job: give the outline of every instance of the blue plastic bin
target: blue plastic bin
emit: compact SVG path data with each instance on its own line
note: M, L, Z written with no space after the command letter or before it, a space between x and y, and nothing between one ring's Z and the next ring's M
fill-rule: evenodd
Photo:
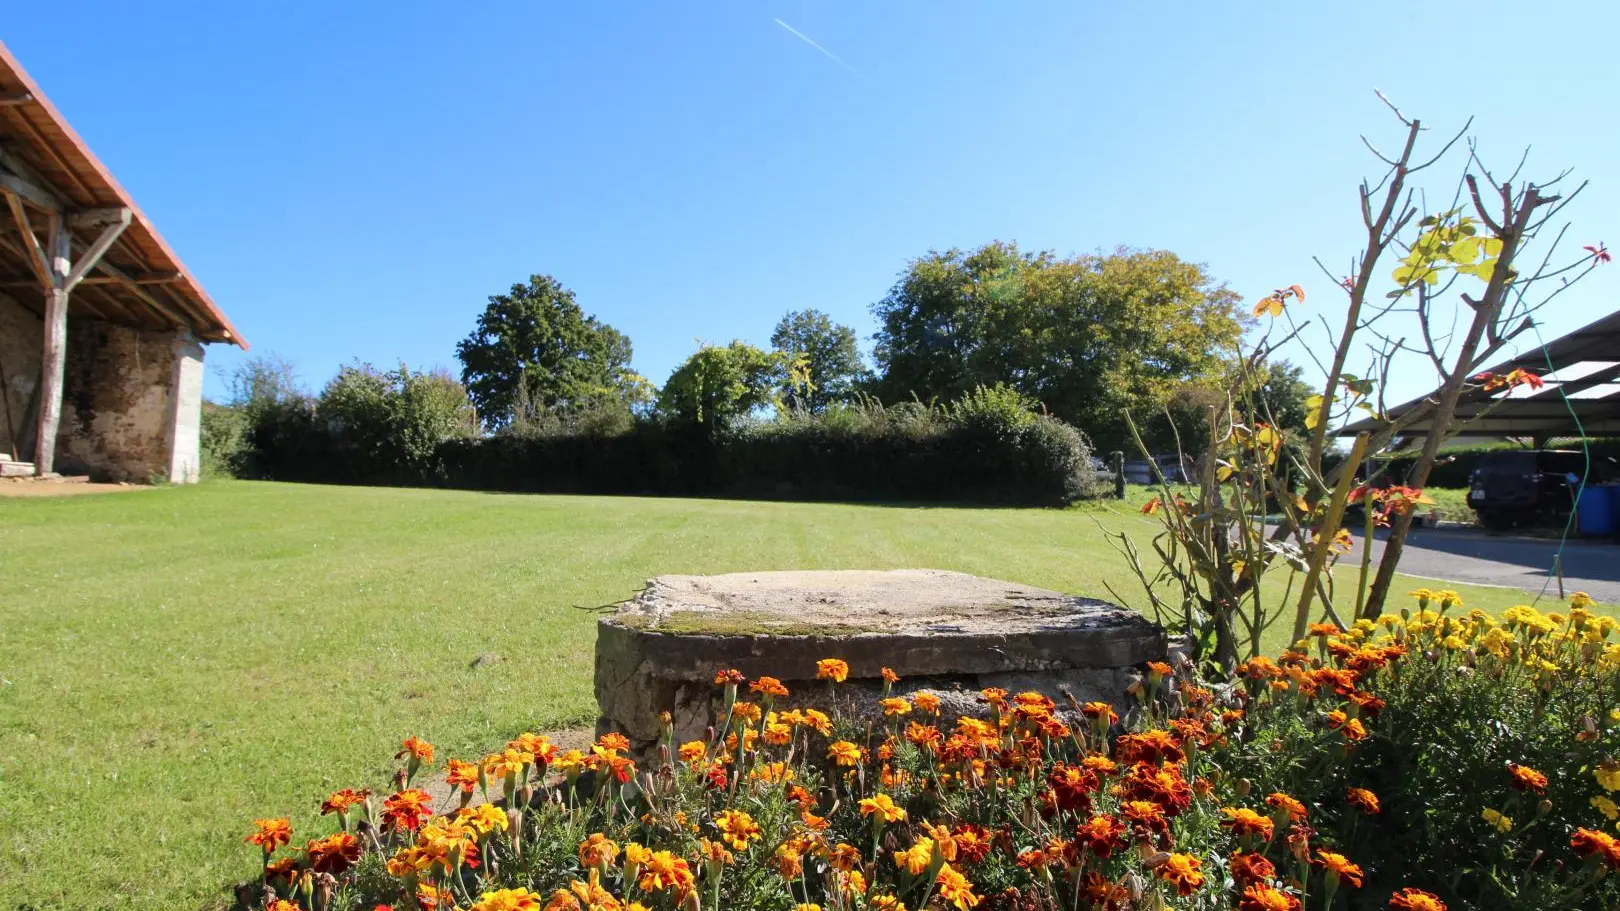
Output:
M1577 524L1578 532L1584 536L1613 536L1617 530L1616 516L1620 509L1620 487L1598 486L1588 486L1582 492L1578 501Z

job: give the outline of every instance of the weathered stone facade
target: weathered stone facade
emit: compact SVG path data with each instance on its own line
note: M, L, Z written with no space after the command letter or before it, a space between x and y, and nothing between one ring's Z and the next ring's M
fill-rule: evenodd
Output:
M102 480L195 482L200 468L200 412L203 375L203 347L186 331L140 330L82 317L69 320L62 419L57 442L56 470L66 474L86 474ZM10 297L0 296L0 367L5 377L6 404L10 409L10 422L0 408L0 451L9 454L18 444L12 437L14 430L26 441L34 435L23 427L35 417L29 408L39 381L43 327L39 317ZM18 459L32 461L34 452L18 452Z
M29 418L28 409L39 382L42 353L43 325L40 317L6 294L0 292L0 380L0 451L0 455L9 457L15 454L20 461L32 461L33 452L17 452L21 445L16 436L31 439L33 433L18 433Z

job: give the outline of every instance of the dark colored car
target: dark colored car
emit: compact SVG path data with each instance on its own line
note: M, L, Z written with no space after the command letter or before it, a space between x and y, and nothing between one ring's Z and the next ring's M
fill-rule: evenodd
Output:
M1508 450L1484 454L1471 476L1467 501L1485 528L1502 529L1552 520L1570 514L1584 474L1587 485L1605 481L1604 464L1594 457L1588 466L1587 456L1579 451L1551 450Z

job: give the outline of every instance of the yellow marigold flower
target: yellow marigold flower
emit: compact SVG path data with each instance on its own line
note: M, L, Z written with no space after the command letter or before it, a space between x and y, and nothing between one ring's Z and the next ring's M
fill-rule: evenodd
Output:
M846 682L849 672L849 666L845 661L835 658L828 658L817 661L817 679L827 679L837 683Z
M913 703L916 709L922 712L930 714L939 714L940 700L937 695L925 692L919 692L912 695Z
M1620 763L1610 762L1605 762L1594 768L1594 775L1599 784L1608 792L1613 792L1620 789Z
M762 834L760 828L750 814L745 811L728 809L720 813L715 820L716 826L733 849L740 851L746 849L751 841Z
M770 784L779 783L792 780L795 776L794 770L784 762L770 762L755 765L749 772L749 777Z
M627 842L623 847L623 864L626 869L645 865L652 855L652 851L639 843Z
M510 826L510 821L504 809L494 804L485 803L475 807L459 809L455 814L456 820L470 827L481 835L507 831Z
M1408 592L1409 596L1419 601L1420 606L1431 600L1436 600L1436 593L1426 588L1419 588Z
M936 880L937 891L941 898L960 911L971 911L982 899L972 891L972 883L961 873L948 865L941 868Z
M912 709L911 703L904 698L895 697L880 699L880 704L884 715L889 717L900 716L910 713Z
M846 767L856 765L861 759L861 748L854 743L840 740L830 745L826 755L838 765Z
M1481 814L1481 818L1500 832L1505 834L1513 830L1514 822L1511 818L1492 808L1485 808Z
M792 728L788 724L778 723L766 724L763 734L765 742L774 746L780 746L787 745L792 739Z
M640 889L651 892L670 891L682 897L692 889L694 877L685 859L677 857L668 851L661 850L652 852L643 865L641 874L637 884Z
M678 757L683 761L690 763L703 761L707 754L707 746L705 742L694 740L681 744L678 750Z
M1435 595L1443 607L1459 607L1464 606L1463 600L1459 594L1453 590L1442 590Z
M933 863L935 845L932 839L925 836L919 836L911 848L903 850L896 850L894 855L896 864L914 876L922 875L928 871Z
M903 821L907 815L905 810L894 803L891 797L886 794L879 794L874 797L864 798L859 801L859 809L863 816L875 816L886 822L896 822Z
M501 752L490 754L484 761L485 772L492 778L504 778L510 776L522 776L533 762L533 755L509 748Z
M1577 591L1570 596L1569 602L1573 609L1589 610L1595 606L1595 601L1590 595L1583 591Z
M586 756L581 750L571 749L557 755L552 764L554 769L567 773L571 773L582 767L586 762Z
M1590 798L1589 804L1611 821L1620 819L1620 806L1608 797L1600 795Z
M525 888L490 891L483 893L478 901L471 906L469 911L539 911L541 905L540 896Z
M870 897L869 902L870 906L877 911L907 911L906 907L894 894L884 894Z

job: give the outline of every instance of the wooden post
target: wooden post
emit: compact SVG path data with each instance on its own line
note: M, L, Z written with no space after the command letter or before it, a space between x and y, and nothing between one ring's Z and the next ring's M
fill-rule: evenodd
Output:
M58 213L49 218L49 259L51 287L46 296L46 310L44 315L41 390L35 460L36 476L53 472L56 441L60 422L65 381L65 355L69 298L67 278L71 270L71 234L62 216Z
M1110 455L1110 465L1114 475L1114 494L1116 499L1124 499L1126 494L1126 485L1124 471L1124 452L1115 450Z

